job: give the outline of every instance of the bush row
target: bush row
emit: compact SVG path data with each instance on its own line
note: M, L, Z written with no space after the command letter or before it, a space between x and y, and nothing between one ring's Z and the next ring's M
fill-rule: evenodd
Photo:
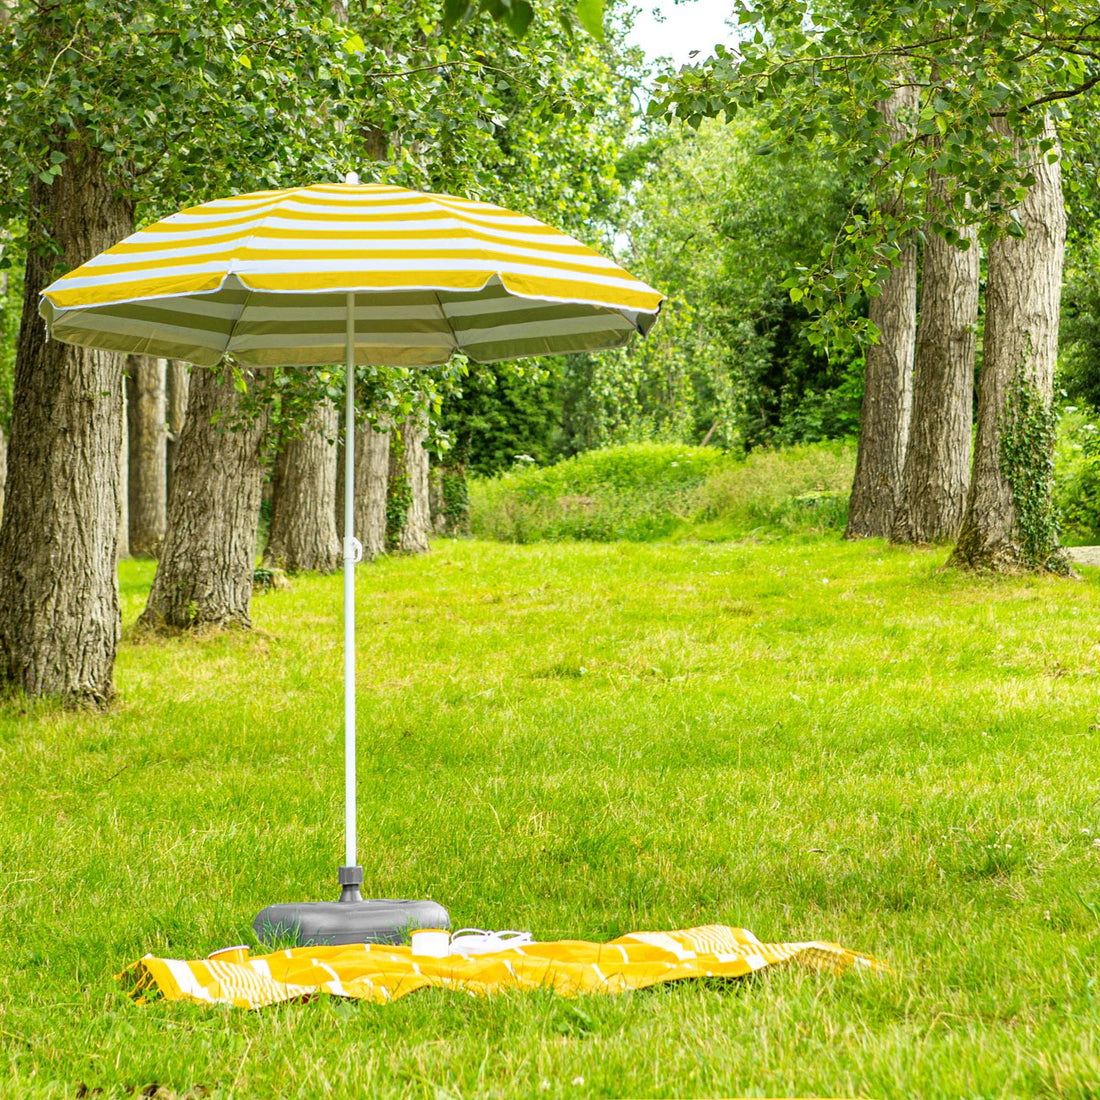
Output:
M1064 411L1058 430L1055 459L1054 500L1058 515L1062 542L1066 545L1094 545L1100 542L1100 428L1096 414L1082 408L1068 407Z
M794 532L818 533L844 528L855 457L854 444L835 442L753 451L746 459L725 455L715 449L662 444L633 444L586 452L550 467L514 470L490 479L474 479L470 489L470 518L473 535L511 542L570 539L647 541L681 535L713 539L777 536Z

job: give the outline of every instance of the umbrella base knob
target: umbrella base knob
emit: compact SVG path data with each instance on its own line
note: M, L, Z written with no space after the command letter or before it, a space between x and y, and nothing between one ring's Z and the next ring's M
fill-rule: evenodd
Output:
M344 903L359 902L363 901L359 888L364 880L363 868L359 865L351 866L344 865L339 868L339 883L341 887L341 895L338 902Z

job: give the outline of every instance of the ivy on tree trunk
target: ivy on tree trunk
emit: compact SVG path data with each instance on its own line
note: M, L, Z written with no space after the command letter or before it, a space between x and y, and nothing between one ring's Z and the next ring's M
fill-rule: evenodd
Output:
M430 472L430 497L432 520L432 530L437 534L454 536L469 533L469 493L465 466L459 462L442 466L433 466Z

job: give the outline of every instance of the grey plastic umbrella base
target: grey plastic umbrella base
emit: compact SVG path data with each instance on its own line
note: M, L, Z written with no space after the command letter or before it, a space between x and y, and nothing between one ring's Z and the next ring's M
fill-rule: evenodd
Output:
M365 943L401 943L414 928L450 929L450 919L446 909L432 900L380 899L363 900L357 885L362 882L362 869L342 867L340 877L342 888L341 900L335 902L283 903L266 906L255 918L253 927L260 941L268 944L289 939L302 946Z

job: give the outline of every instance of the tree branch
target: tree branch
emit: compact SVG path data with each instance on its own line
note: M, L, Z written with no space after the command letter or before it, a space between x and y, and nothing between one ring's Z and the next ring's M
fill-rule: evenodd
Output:
M47 75L43 84L43 90L49 86L55 68L58 62L65 52L71 47L78 37L83 18L77 20L72 36L69 40L58 52L53 59L49 68Z
M1037 98L1023 105L1019 110L1027 111L1050 102L1075 97L1088 91L1100 83L1100 73L1076 87L1052 92Z

